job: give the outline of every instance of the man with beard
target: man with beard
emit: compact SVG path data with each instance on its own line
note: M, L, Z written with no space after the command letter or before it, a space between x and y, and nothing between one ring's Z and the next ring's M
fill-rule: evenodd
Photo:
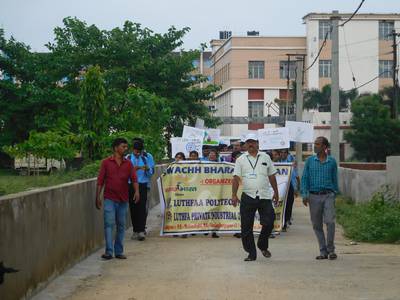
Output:
M252 261L256 260L257 254L254 240L253 229L255 213L258 210L262 227L257 244L264 257L271 257L271 253L268 249L268 239L272 231L275 214L271 201L279 202L279 196L277 182L275 176L276 170L269 156L258 150L258 143L256 134L248 134L246 137L246 147L248 151L239 157L236 161L232 186L232 197L233 205L236 206L239 201L237 194L240 178L242 181L243 187L243 191L240 202L241 232L243 248L248 254L244 261ZM270 184L274 192L273 197L270 191Z
M305 206L309 205L311 220L315 234L319 243L320 253L316 258L318 260L329 259L333 260L337 258L335 251L334 239L335 233L335 197L338 192L337 169L337 164L335 160L332 156L327 155L327 150L329 146L328 140L324 137L318 137L314 143L314 152L317 154L310 157L306 160L301 182L301 193L303 200ZM327 235L326 239L322 223L325 223L327 228Z

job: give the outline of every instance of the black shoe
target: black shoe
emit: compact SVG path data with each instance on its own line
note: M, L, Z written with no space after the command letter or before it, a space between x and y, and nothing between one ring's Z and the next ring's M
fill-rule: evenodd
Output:
M337 259L337 254L333 252L331 254L330 252L328 256L329 260L333 260Z
M261 250L261 254L262 253L264 257L269 258L272 256L270 251L268 250Z
M316 260L321 260L328 259L328 255L324 254L325 255L320 255L316 257Z
M233 236L237 238L241 238L241 233L235 233Z
M286 225L282 227L282 232L287 232L287 226Z
M220 237L216 234L218 233L213 232L212 234L212 238L218 238Z
M113 258L114 257L110 254L104 254L100 257L105 260L109 260Z
M127 259L127 257L125 255L121 254L117 255L115 255L115 258L120 259Z
M257 259L254 257L249 256L245 258L244 261L254 261Z

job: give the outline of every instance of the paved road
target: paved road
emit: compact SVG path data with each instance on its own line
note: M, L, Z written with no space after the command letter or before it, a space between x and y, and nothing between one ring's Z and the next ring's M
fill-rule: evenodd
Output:
M158 207L152 210L149 221L150 231L148 239L143 242L129 240L130 232L126 233L126 252L128 260L101 261L99 258L103 250L98 251L55 280L43 291L33 299L62 299L131 300L154 299L269 299L313 300L346 299L400 299L400 245L377 245L365 244L351 245L337 230L337 252L339 257L337 261L317 261L313 258L318 254L317 246L308 217L308 210L300 205L300 201L296 200L294 212L294 223L288 232L271 241L272 258L266 259L260 254L256 262L243 262L244 254L240 240L230 236L225 236L218 239L202 236L190 237L186 239L169 237L159 237L160 216Z

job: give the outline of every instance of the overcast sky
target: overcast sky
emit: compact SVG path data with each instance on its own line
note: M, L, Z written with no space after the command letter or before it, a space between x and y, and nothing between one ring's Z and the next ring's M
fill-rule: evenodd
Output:
M186 49L197 48L204 42L208 44L211 39L218 38L218 30L230 30L237 35L244 35L248 29L260 31L260 35L273 36L283 35L298 36L305 35L305 28L302 22L302 17L310 12L330 12L335 9L343 13L353 12L361 0L241 0L203 0L199 1L187 0L65 0L0 0L0 27L4 28L7 37L13 35L16 39L30 45L34 51L45 51L44 44L52 40L54 27L61 25L64 17L75 16L89 24L94 24L103 30L121 26L125 20L131 20L160 33L164 32L172 25L181 28L187 26L191 28L184 40ZM366 0L359 12L368 13L400 13L400 0Z

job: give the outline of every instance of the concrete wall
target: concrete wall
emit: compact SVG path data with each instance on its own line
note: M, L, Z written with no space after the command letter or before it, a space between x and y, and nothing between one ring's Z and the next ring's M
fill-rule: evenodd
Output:
M357 203L369 201L374 193L383 185L386 184L386 171L357 170L356 169L344 168L340 167L338 176L339 180L339 186L340 192L344 195L353 199Z
M37 190L0 197L0 262L3 262L5 267L21 270L17 273L5 274L4 282L0 286L0 299L4 300L25 298L30 296L45 286L47 282L63 272L68 268L98 249L103 246L103 213L95 208L94 204L96 189L96 179L89 179ZM153 176L152 188L149 197L149 206L152 207L159 202L156 180L157 176ZM156 175L160 174L164 166L157 166Z
M400 156L389 156L391 157L387 157L387 165L386 180L388 185L390 185L394 192L397 197L398 201L400 201Z

